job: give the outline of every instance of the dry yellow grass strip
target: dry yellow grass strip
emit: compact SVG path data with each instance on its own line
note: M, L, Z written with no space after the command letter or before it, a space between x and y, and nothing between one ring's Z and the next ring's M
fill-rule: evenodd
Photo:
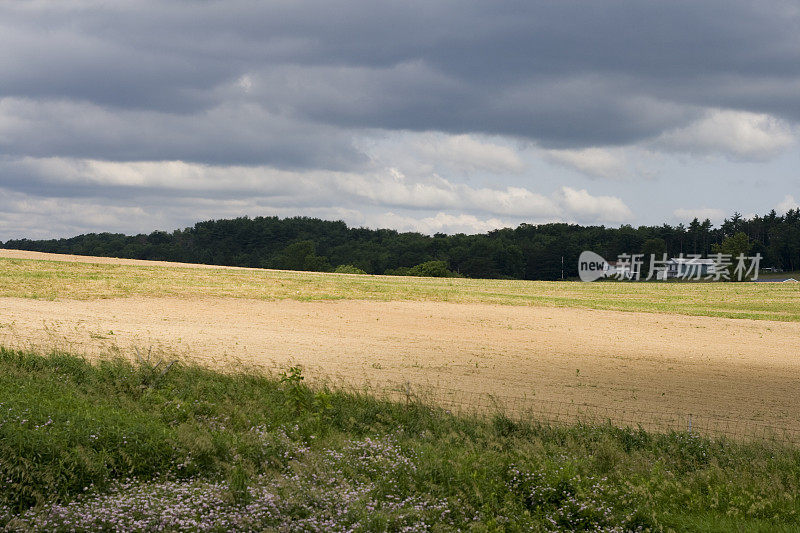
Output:
M800 321L800 286L796 284L756 283L585 283L392 277L348 275L251 269L49 254L0 249L0 297L18 297L49 300L58 299L96 299L141 296L171 296L183 298L240 298L264 300L312 300L433 301L531 306L569 307L787 321Z

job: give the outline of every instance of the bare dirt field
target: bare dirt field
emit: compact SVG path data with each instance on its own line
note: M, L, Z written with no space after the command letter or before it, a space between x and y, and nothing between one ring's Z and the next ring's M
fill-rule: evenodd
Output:
M300 363L307 375L378 391L403 385L450 405L487 404L489 394L505 407L560 410L593 409L625 421L649 424L648 413L690 413L698 420L736 421L800 431L800 323L572 308L422 301L374 301L345 299L332 301L261 300L249 298L133 296L119 298L42 300L16 297L0 297L0 344L15 347L57 348L96 357L117 353L132 357L135 348L168 357L178 355L225 368L240 363L278 369Z

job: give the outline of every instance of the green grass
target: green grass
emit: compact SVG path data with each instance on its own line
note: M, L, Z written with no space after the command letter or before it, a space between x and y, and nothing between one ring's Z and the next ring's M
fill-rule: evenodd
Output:
M684 433L662 435L608 425L560 427L511 420L499 414L490 419L461 417L416 403L394 403L359 394L307 388L298 369L289 370L281 379L243 370L226 374L179 363L168 370L114 360L93 364L66 354L39 355L0 348L0 526L51 530L132 528L133 521L175 529L179 519L209 529L294 527L309 530L352 527L362 531L389 531L425 525L435 531L502 531L601 528L695 531L800 531L800 450L771 443L743 443L707 439ZM216 522L202 522L212 512Z
M0 258L0 296L45 299L94 299L139 296L168 296L188 298L222 297L229 298L316 300L354 299L386 301L395 300L411 300L568 307L786 321L800 321L800 285L769 283L615 283L542 282L511 280L487 280L327 274L323 273L162 266L125 266Z

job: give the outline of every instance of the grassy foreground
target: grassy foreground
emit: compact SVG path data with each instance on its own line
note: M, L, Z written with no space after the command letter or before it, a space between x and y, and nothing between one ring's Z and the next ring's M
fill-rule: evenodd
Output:
M93 364L66 354L39 355L0 348L0 527L12 530L176 530L425 531L614 530L800 531L800 450L769 444L742 444L679 433L660 435L609 426L554 427L532 423L517 423L499 415L490 420L457 417L423 405L387 402L364 395L306 388L298 368L276 378L248 372L222 374L195 366L134 364L118 360Z
M284 299L305 300L348 299L381 300L421 300L512 305L532 305L586 308L786 321L800 321L800 287L796 284L760 283L593 283L398 277L393 276L342 275L328 273L163 266L137 266L0 258L0 296L45 299L94 299L139 296L169 296L193 298L216 297L276 300Z

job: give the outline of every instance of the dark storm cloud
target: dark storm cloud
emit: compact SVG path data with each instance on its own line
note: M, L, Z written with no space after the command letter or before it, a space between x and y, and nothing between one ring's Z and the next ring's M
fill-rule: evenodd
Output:
M84 157L121 160L180 159L220 164L264 164L295 168L353 168L364 163L349 143L355 131L364 128L476 132L519 136L552 148L635 143L700 117L704 107L721 107L769 113L791 121L800 120L800 19L796 2L686 1L456 1L228 2L87 2L79 1L4 3L0 8L0 99L0 152L18 155Z

